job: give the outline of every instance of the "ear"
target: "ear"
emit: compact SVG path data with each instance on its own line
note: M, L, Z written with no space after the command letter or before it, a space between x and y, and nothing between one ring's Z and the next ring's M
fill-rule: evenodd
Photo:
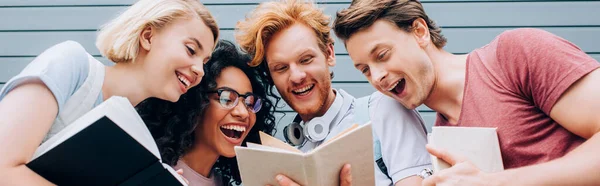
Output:
M431 42L430 33L427 24L424 19L420 18L414 20L412 26L412 31L418 44L423 48L427 47Z
M336 62L334 49L334 45L333 44L329 44L327 47L327 54L326 58L328 66L335 66Z
M151 40L153 35L153 31L154 31L151 26L147 26L140 34L140 45L144 50L149 51L151 47Z

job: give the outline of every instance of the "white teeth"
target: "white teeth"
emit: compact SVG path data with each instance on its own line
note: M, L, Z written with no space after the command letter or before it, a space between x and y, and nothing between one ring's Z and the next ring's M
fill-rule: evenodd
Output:
M240 132L244 132L246 131L246 127L235 125L225 125L220 127L226 129L230 130L234 130Z
M186 78L181 75L179 75L177 76L179 80L183 83L186 88L190 86L191 84Z
M314 86L312 85L308 85L304 87L299 89L294 90L295 93L302 93L312 88Z
M393 83L393 87L392 85L388 90L388 91L392 91L399 83L402 79L398 81L394 84Z

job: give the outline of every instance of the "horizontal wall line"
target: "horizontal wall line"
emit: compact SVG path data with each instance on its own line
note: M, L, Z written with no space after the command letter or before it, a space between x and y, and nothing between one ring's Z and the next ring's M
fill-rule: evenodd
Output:
M422 4L437 3L509 3L532 2L538 3L551 2L596 2L592 0L455 0L421 0ZM122 7L131 6L131 3L118 3L114 4L92 4L72 5L68 5L64 4L60 5L6 5L4 6L0 5L0 9L3 8L50 8L73 7ZM257 5L261 2L255 2L251 3L203 3L204 5L209 6L226 6L249 5ZM324 2L320 1L315 4L350 4L350 2Z
M442 34L444 33L444 29L481 29L502 28L558 28L600 28L600 25L548 25L536 26L520 25L515 26L448 26L442 27ZM18 33L19 32L95 32L99 29L44 29L26 30L20 29L10 30L4 29L6 30L0 30L0 32L14 32ZM222 31L227 31L236 30L235 28L218 28Z

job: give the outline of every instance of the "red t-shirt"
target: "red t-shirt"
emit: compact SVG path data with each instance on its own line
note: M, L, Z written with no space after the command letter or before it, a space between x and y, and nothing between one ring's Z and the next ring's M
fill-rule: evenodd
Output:
M457 125L450 124L444 117L438 114L436 126L461 126L484 127L497 127L502 155L505 168L513 168L545 162L561 157L581 144L586 140L570 132L552 119L549 115L552 108L562 94L576 81L600 66L598 62L573 44L557 36L545 31L537 29L516 29L502 33L489 44L470 53L467 60L466 77L461 112Z

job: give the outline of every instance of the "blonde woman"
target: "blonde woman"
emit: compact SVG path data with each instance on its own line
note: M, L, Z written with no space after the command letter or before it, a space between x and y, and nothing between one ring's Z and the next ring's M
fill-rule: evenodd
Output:
M11 79L0 92L0 153L2 157L0 161L0 185L53 185L25 166L38 146L61 130L78 117L111 96L123 96L128 98L133 106L147 98L153 97L174 102L189 89L197 85L204 75L203 64L209 59L218 37L218 28L214 19L205 7L196 0L140 0L116 18L102 27L98 36L96 45L104 56L116 64L106 67L89 55L83 47L75 42L69 41L58 44L44 51L19 74Z

